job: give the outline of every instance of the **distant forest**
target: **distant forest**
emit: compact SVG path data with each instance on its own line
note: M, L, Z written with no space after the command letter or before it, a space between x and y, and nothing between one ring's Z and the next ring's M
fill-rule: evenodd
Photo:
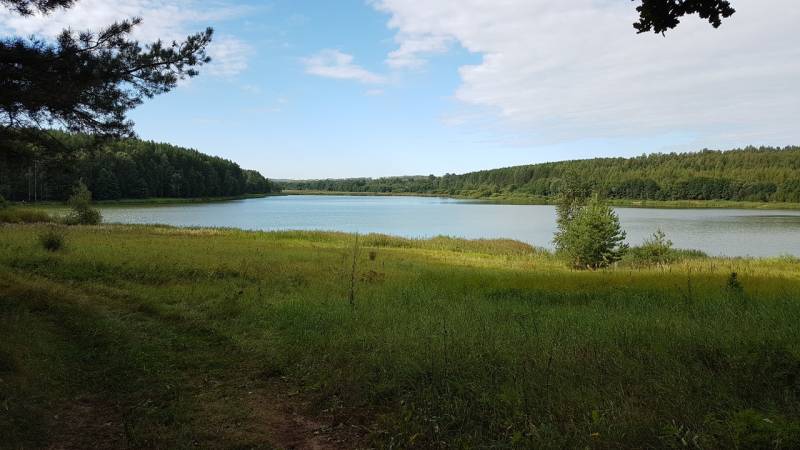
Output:
M225 159L204 154L197 151L166 144L129 138L112 140L96 145L91 135L50 132L62 150L45 154L30 144L5 145L0 153L0 195L12 201L63 200L68 197L79 180L83 180L96 200L131 199L157 197L169 197L184 198L234 196L275 192L279 188L255 170L245 170L235 163Z
M280 183L282 189L354 192L396 193L418 193L480 197L507 195L550 197L558 194L568 177L575 177L605 197L616 199L656 200L722 200L776 202L800 202L800 147L773 148L767 147L748 147L729 151L704 151L691 153L650 154L632 158L601 158L526 165L467 173L462 175L389 177L373 179L369 178L290 181Z

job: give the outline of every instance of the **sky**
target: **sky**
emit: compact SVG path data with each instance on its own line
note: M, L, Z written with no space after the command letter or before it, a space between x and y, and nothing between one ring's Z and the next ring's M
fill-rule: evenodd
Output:
M680 26L664 35L634 33L635 3L627 0L286 0L262 1L208 0L80 0L72 9L24 19L0 7L0 34L55 36L61 29L96 30L117 20L137 16L144 18L134 37L144 42L177 39L212 25L216 34L209 51L214 61L173 91L145 102L130 114L139 138L172 143L229 159L274 179L297 179L456 173L522 164L602 156L633 156L645 153L734 148L747 145L796 145L800 143L800 43L796 29L800 16L797 0L731 0L738 12L717 30L695 17L684 18Z

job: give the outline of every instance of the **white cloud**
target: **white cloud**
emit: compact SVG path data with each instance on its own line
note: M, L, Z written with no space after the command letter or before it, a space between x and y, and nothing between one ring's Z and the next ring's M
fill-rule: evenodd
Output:
M323 50L312 56L302 59L305 65L306 73L323 77L347 80L354 80L366 84L380 84L386 82L386 78L378 74L369 71L353 63L354 59L352 55L333 49Z
M208 48L208 53L212 60L208 68L208 72L212 75L227 77L232 77L246 70L249 58L253 52L251 46L236 38L228 36L216 36Z
M203 2L192 0L130 0L124 1L90 0L80 0L72 7L65 10L57 10L47 15L36 14L30 17L23 17L10 11L6 8L0 7L0 33L27 36L33 35L53 38L64 29L68 28L78 31L88 30L97 31L117 21L141 16L143 23L133 32L133 37L145 43L161 39L165 41L181 40L189 34L202 31L208 26L220 21L237 17L245 11L242 7L228 6L218 3L211 7L206 6ZM213 60L206 69L213 75L229 77L245 70L247 66L247 57L252 51L251 47L244 42L232 36L216 35L207 51Z
M680 26L663 37L655 34L637 35L631 25L637 17L631 1L583 0L560 2L549 0L462 0L374 0L372 6L390 15L388 26L396 31L397 49L388 55L387 63L394 68L416 67L436 53L446 51L452 42L482 57L481 62L459 68L462 82L454 96L467 106L483 108L503 118L505 123L545 139L570 139L679 132L705 137L705 142L746 140L750 142L800 142L800 52L795 31L800 15L795 0L736 0L737 13L716 30L697 18L684 18Z
M432 54L446 52L452 39L447 36L439 35L401 35L397 36L396 40L399 44L399 48L389 53L386 63L393 68L414 68L422 66L425 61L424 56Z

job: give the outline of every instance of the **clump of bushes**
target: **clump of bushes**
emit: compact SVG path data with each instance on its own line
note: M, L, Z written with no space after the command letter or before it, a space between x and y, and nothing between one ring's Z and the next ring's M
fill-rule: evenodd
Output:
M64 232L56 228L51 228L39 234L39 241L42 246L45 250L53 252L58 251L64 248L65 244L65 237Z
M666 235L661 229L657 229L650 237L646 239L642 245L630 248L623 261L628 265L639 267L661 266L672 263L676 260L676 256L672 248L673 244L671 240L667 239Z
M660 229L659 229L644 241L642 245L629 248L622 261L623 265L636 268L665 266L682 260L696 258L704 258L708 256L705 252L695 250L677 249L673 248L673 242L667 238L666 234Z
M102 216L99 211L91 206L92 194L83 182L79 182L74 191L73 195L69 198L68 203L72 210L65 219L65 223L72 225L96 225L102 223Z

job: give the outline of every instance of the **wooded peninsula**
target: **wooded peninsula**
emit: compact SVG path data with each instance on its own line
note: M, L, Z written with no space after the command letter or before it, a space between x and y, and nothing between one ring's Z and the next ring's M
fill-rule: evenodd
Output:
M268 194L276 191L277 187L257 171L244 169L230 160L204 154L198 151L168 144L129 138L100 141L94 135L49 131L49 135L63 151L55 152L42 152L30 142L7 143L5 152L0 152L0 195L11 201L61 201L68 197L77 183L82 180L97 200L160 198L193 198L230 197L248 194Z

